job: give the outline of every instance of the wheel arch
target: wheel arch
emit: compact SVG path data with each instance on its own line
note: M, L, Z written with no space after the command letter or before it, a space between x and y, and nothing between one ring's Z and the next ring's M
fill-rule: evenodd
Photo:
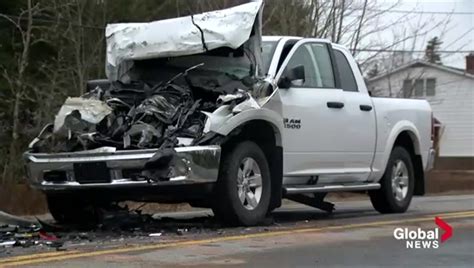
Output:
M271 110L263 108L258 109L253 109L244 111L235 115L230 118L221 126L213 131L224 136L227 136L239 129L253 122L259 122L264 123L271 127L275 140L277 146L282 146L282 140L283 122L281 116L275 112Z
M229 121L240 122L237 124L230 124L236 126L233 128L227 128L219 133L225 135L229 138L221 145L223 154L230 151L234 146L240 142L248 140L255 142L262 150L266 157L270 170L272 184L271 191L272 193L270 203L269 211L281 206L282 192L283 168L283 152L281 136L281 129L274 120L268 120L268 116L248 116L235 119L231 118Z
M398 127L394 127L394 130L390 136L387 146L389 146L385 151L384 157L386 158L384 162L385 164L385 170L388 163L388 159L390 156L391 152L395 146L400 146L404 148L409 152L411 157L414 170L415 178L415 184L414 195L425 195L425 176L423 168L423 164L421 154L420 142L419 133L416 127L410 122L399 122Z

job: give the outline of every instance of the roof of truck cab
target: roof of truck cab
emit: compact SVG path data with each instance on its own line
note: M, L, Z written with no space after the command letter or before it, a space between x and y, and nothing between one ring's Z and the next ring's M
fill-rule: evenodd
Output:
M307 38L296 36L262 36L262 39L265 43L265 41L270 42L275 41L279 41L282 39L297 39L295 40L310 39L316 41L324 42L327 43L331 43L331 41L327 39L315 38Z
M302 39L302 37L292 36L262 36L262 40L265 41L278 41L284 38L291 39Z

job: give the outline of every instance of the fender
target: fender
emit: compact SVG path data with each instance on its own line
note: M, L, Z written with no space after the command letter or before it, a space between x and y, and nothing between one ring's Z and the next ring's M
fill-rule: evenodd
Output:
M246 110L234 115L218 126L211 126L211 130L222 135L226 136L231 132L238 127L243 125L247 122L255 120L261 120L269 122L272 126L274 128L276 143L277 146L282 146L282 137L281 133L283 132L283 121L281 115L269 109L265 108L258 109L254 109Z
M421 155L420 148L420 138L419 132L415 125L411 122L406 120L398 121L391 130L390 134L388 135L387 142L384 149L383 153L383 157L381 161L381 173L382 175L385 171L389 157L394 146L396 140L401 133L405 131L409 134L413 142L414 150L416 155Z

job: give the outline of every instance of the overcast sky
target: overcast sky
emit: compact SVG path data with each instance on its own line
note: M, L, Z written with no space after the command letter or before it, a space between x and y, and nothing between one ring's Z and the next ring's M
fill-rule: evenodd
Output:
M443 26L430 32L427 36L416 41L417 49L422 50L425 48L427 40L435 36L439 36L443 42L440 50L461 50L474 51L474 45L473 41L474 31L474 0L401 0L402 2L392 10L407 10L419 12L452 12L449 24ZM424 15L413 15L411 19L400 22L398 29L403 28L410 28L417 24L421 16L421 19L435 22L447 19L448 14L422 14ZM443 64L461 68L465 68L465 57L467 53L461 54L442 54L442 60ZM404 14L392 12L383 19L396 21ZM377 0L382 7L389 7L398 1L392 0ZM392 35L391 30L382 34L382 37ZM456 14L457 12L469 13L471 14Z

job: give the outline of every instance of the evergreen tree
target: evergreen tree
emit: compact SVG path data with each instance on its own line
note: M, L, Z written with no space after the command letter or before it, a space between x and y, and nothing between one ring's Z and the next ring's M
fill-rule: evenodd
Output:
M440 47L443 42L437 37L434 37L428 41L425 51L425 60L431 63L440 64L442 64L441 59L439 52Z

